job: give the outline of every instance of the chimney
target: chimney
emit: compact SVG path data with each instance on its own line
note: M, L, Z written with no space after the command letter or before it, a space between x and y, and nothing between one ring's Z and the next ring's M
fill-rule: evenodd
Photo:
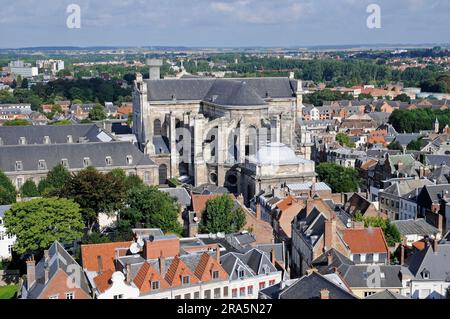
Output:
M329 297L329 290L325 289L322 289L320 292L320 299L325 300L331 299Z
M149 79L152 80L157 80L161 78L160 71L160 69L163 65L163 61L160 59L147 59L146 62L149 67Z
M354 221L353 224L353 229L358 230L360 230L365 229L365 225L364 222L358 222Z
M325 250L327 250L333 247L334 238L336 231L336 221L333 217L331 220L327 220L325 223L325 231L324 238L325 236L325 241L324 246L325 244Z
M219 263L220 263L221 254L220 247L221 246L217 245L216 250L216 258Z
M275 249L273 248L272 248L270 256L271 258L271 262L274 266L275 265L276 259Z
M27 280L28 284L27 285L29 289L35 282L36 280L36 268L35 263L34 256L32 256L26 261L27 269Z
M256 206L256 219L259 220L261 219L261 205L258 203Z
M331 252L328 252L327 257L327 265L330 266L333 262L333 256Z
M439 241L436 239L434 239L433 244L433 250L436 255L439 251L439 244L438 246Z
M159 259L159 264L160 272L161 276L164 276L165 270L165 257L163 257L163 252L161 251Z
M126 266L126 281L129 285L131 282L131 266L132 265L128 264Z
M102 274L103 270L102 256L97 256L97 257L98 273L101 274Z
M400 246L400 265L404 265L405 261L405 247L402 243Z

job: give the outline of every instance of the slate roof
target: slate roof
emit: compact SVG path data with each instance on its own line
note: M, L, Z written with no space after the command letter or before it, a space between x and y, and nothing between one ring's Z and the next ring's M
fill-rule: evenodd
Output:
M265 272L265 269L272 273L278 272L277 270L270 260L266 253L258 249L254 248L244 253L236 253L232 252L226 254L221 257L221 264L224 269L229 275L231 280L237 279L238 277L237 271L239 268L245 272L245 277L251 277L266 273Z
M426 155L426 164L432 166L438 166L445 165L450 166L450 155Z
M211 102L212 95L218 95L217 100L217 104L241 106L248 105L265 105L264 98L290 98L295 96L297 82L293 81L288 78L269 78L240 78L230 79L198 78L166 79L168 80L145 80L148 88L148 97L149 101L169 101L173 100L198 101L204 101Z
M402 295L388 290L384 290L384 291L376 293L376 294L367 297L364 299L375 300L379 299L381 300L400 299L410 299L407 297Z
M417 140L423 136L421 134L411 133L407 133L405 134L398 134L396 137L395 141L399 142L402 146L406 146L407 145L411 142Z
M174 197L177 201L177 203L184 207L186 207L190 206L191 202L191 197L185 188L161 188L160 191L168 193L172 197Z
M432 171L427 177L429 179L436 182L438 184L446 184L450 182L450 167L446 165L441 165Z
M431 245L420 251L417 251L406 260L405 265L416 279L421 280L426 279L422 276L425 270L429 273L429 280L446 281L450 281L450 243L443 244L439 244L437 252L434 252L433 248Z
M442 185L423 186L425 187L421 190L426 192L430 198L433 203L437 203L441 201L442 198L443 200L443 193L448 192L450 192L450 184L440 184Z
M10 209L11 207L11 205L0 205L0 219L3 219L4 217L4 213Z
M71 275L77 269L81 275L80 282L79 281L80 287L85 293L89 295L90 291L88 282L81 267L59 242L55 241L48 250L50 261L47 284L45 284L45 278L44 274L45 264L45 260L41 259L36 266L36 282L30 287L27 286L27 299L38 299L40 295L51 282L56 273L60 270L64 271L67 275Z
M90 160L90 166L99 167L106 167L106 157L110 156L112 160L112 167L135 167L138 165L155 165L153 161L135 146L128 142L110 142L108 143L64 144L32 145L8 146L0 147L0 170L7 172L12 172L16 171L16 161L21 161L23 167L22 171L37 171L39 168L39 161L44 159L48 170L61 163L62 159L68 159L69 169L84 169L83 159L88 156ZM127 164L127 156L132 155L133 160L131 164Z
M407 180L403 180L395 182L390 186L382 191L384 192L382 193L386 193L394 195L401 197L417 189L420 189L424 187L422 186L429 185L434 185L434 183L427 179L409 179Z
M269 293L275 299L320 299L321 290L327 289L329 293L329 299L355 299L357 298L328 279L316 272L313 272L299 279L289 286L275 294L268 292L271 290L264 290L260 293L265 294ZM276 288L280 289L280 285L278 284Z
M418 219L416 220L402 220L392 221L393 224L396 225L402 236L411 235L429 236L439 234L439 230L435 227L426 222L425 219Z
M0 126L0 137L1 141L0 145L19 145L20 137L25 137L26 141L26 144L44 144L44 137L47 136L50 138L50 143L55 144L63 144L67 143L68 136L72 136L73 143L79 143L81 139L84 142L98 142L103 141L99 135L101 132L106 133L95 124L81 124L79 125L46 125L24 126L16 126L10 127L4 126ZM107 134L110 141L113 138Z

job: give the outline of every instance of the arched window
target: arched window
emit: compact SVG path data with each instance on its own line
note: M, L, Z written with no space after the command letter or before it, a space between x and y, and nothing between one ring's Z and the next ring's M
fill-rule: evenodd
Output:
M159 119L155 119L157 120L154 120L154 135L157 136L161 136L162 134L161 121Z
M159 184L162 185L166 184L167 182L167 165L163 164L159 166Z

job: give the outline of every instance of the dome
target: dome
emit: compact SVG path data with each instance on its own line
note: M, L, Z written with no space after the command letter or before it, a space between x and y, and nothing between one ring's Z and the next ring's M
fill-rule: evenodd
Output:
M285 144L276 142L272 142L260 148L256 155L250 157L250 161L259 165L297 165L301 163L309 162L297 156L293 150Z

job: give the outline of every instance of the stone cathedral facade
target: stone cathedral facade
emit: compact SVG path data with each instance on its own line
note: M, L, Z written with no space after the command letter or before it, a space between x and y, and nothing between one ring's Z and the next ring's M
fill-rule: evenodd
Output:
M160 79L154 64L150 69L150 79L143 79L142 75L137 75L133 96L134 115L133 128L140 146L158 166L159 184L165 184L169 178L181 177L194 185L213 184L226 187L231 193L243 194L247 201L260 191L267 191L286 182L302 182L315 181L314 163L310 161L311 149L310 136L301 126L302 106L302 83L292 78L254 78L224 79L189 77L174 79Z

